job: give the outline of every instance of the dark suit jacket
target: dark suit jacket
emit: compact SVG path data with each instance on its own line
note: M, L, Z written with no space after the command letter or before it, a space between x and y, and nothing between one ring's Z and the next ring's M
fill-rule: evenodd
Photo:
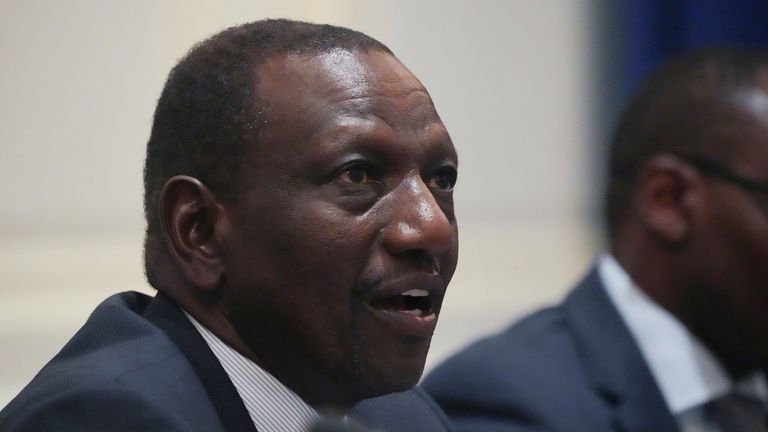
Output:
M594 268L590 274L570 293L561 305L534 313L500 334L477 342L436 368L422 384L448 414L457 429L463 432L491 431L496 432L526 431L599 432L605 431L648 432L673 432L678 428L644 360L629 331L605 292L597 272Z
M72 338L57 356L43 368L33 380L0 414L0 431L207 431L256 431L241 399L226 373L198 332L171 300L161 294L153 298L133 291L113 296L98 306L81 330ZM350 415L362 424L391 431L451 431L444 415L422 390L417 389L361 402Z

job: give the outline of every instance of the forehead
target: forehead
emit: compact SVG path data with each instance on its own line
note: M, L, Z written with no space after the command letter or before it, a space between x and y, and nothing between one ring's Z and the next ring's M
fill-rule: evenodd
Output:
M267 60L256 70L258 83L257 94L273 124L299 117L304 122L315 120L324 120L323 115L345 113L367 115L374 114L388 121L406 123L404 118L399 118L397 114L422 117L427 121L435 121L437 117L429 95L416 77L392 55L377 50L365 51L351 51L344 49L335 49L330 51L312 55L292 54L277 56Z
M261 85L267 90L272 86L290 84L303 85L305 90L315 88L332 87L349 91L365 91L373 83L392 87L405 86L414 89L423 89L422 85L409 70L392 55L375 49L364 51L338 48L314 54L291 53L269 57L256 70Z
M766 137L768 130L768 97L767 88L758 86L735 92L731 96L730 101L735 109L736 119L734 127L742 130L745 136L750 137L750 146L758 146L760 150L764 152L767 150L768 140Z
M338 48L315 54L290 54L272 57L258 69L259 76L266 82L287 82L312 84L307 87L332 87L352 92L368 90L371 85L383 85L393 89L398 88L415 90L423 89L421 84L406 67L392 55L378 50L350 50Z
M753 87L734 92L728 96L709 119L704 128L712 133L711 137L714 141L714 154L708 155L722 159L729 167L747 175L760 174L758 178L765 178L765 174L768 170L768 94L759 88Z
M455 150L448 134L435 110L430 96L416 77L392 55L376 50L366 52L338 49L314 55L296 54L277 56L263 63L257 69L257 98L264 111L260 115L262 131L258 149L246 165L263 173L278 166L293 171L300 171L327 158L360 151L373 152L398 160L400 164L422 164L437 157L456 161Z

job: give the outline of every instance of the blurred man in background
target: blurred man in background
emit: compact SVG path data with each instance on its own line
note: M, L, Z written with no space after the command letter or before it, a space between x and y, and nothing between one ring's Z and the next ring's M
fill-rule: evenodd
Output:
M455 270L458 244L452 198L458 156L424 86L381 43L350 29L282 20L267 20L229 29L197 45L172 71L157 106L145 164L145 205L148 224L145 251L147 280L159 291L154 298L134 292L120 293L101 304L74 338L0 414L0 430L48 430L305 431L324 412L345 413L360 400L396 392L405 392L364 402L349 416L361 423L386 430L419 431L448 429L446 418L423 391L407 391L419 380L446 288Z
M437 368L423 383L462 431L635 431L766 431L767 405L766 374L768 367L768 52L757 50L715 50L692 53L673 60L650 77L625 110L612 138L606 204L610 249L559 306L537 312L498 335L479 341Z

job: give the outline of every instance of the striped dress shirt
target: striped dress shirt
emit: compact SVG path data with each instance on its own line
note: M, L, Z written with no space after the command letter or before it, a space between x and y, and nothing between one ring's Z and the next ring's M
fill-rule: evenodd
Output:
M243 402L258 432L306 432L310 426L320 419L319 414L296 394L269 373L225 343L185 311L183 312L201 335L213 352L230 378Z

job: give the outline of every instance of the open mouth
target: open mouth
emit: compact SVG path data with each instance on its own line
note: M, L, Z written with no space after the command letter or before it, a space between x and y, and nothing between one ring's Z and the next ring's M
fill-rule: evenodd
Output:
M433 314L433 301L428 290L420 289L411 289L396 295L387 296L374 298L371 302L371 306L376 309L394 312L400 312L415 316L427 316Z
M367 293L367 302L373 316L382 323L389 333L407 337L413 337L422 342L431 338L435 330L437 319L445 289L443 282L439 275L423 273L411 273L398 276L373 285Z

